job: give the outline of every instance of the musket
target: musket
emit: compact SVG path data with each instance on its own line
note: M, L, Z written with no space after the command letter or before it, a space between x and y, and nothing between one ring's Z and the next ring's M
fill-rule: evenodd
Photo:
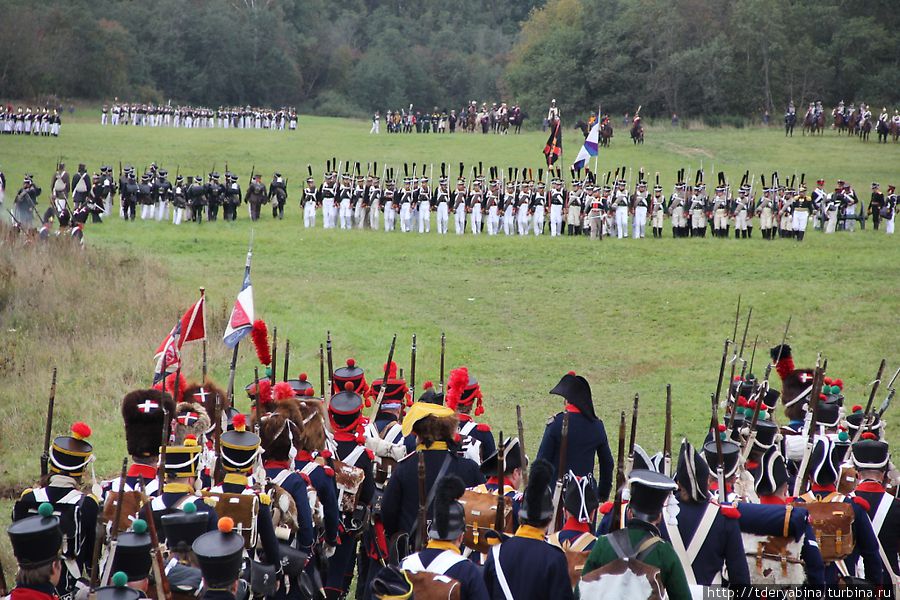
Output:
M285 351L283 373L283 377L282 381L287 381L288 379L289 366L290 354L290 342L288 338L285 343Z
M868 428L872 414L872 408L875 396L880 385L881 380L886 363L886 360L883 358L880 363L875 380L873 381L868 400L866 406L863 419L852 440L852 443L858 442L864 430ZM891 385L894 383L892 379Z
M629 437L628 456L626 468L626 476L631 473L633 466L636 441L636 437L638 418L639 394L636 393L634 397L631 425Z
M335 393L333 388L334 384L333 355L330 331L327 331L326 346L326 352L328 372L328 390L329 395L333 395Z
M716 389L715 396L714 396L716 404L718 404L721 390L722 382L724 374L724 370L727 359L728 348L731 341L727 339L725 339L724 347L718 375L718 379Z
M724 466L724 460L722 446L722 441L719 429L718 410L718 403L715 396L711 396L711 406L712 414L711 418L712 424L712 434L714 437L716 448L716 476L718 484L718 500L720 504L724 504L727 500L727 496L725 487Z
M895 372L887 387L888 387L889 391L876 414L879 420L880 421L887 409L888 409L895 394L894 382L900 374L900 368Z
M754 341L749 366L747 370L748 374L753 374L753 367L755 359L755 355L759 339L758 333Z
M805 450L796 476L793 491L794 498L800 496L805 489L810 474L809 461L814 446L819 404L819 396L823 382L824 372L822 365L821 352L817 357L812 386L804 425L803 434L807 438Z
M439 393L443 393L444 389L445 367L445 333L442 331L441 338L440 361L440 368ZM523 474L525 469L523 464Z
M380 407L388 385L389 372L395 349L397 334L394 334L392 340L388 355L388 359L384 366L382 381L375 404L371 421L374 422L374 417L377 413Z
M277 326L273 326L273 337L271 355L271 369L270 380L273 386L277 381Z
M504 477L505 473L505 447L502 429L499 433L500 444L498 448L497 463L498 496L495 519L494 529L499 535L504 531L505 510L505 481Z
M320 395L322 400L325 401L325 378L324 355L324 349L322 344L320 343L319 347L320 387Z
M610 531L614 531L620 529L622 525L622 498L626 483L625 470L625 448L626 420L625 411L621 411L619 425L617 453L617 464L615 484L614 502L611 517Z
M417 540L415 540L418 549L424 549L426 544L427 534L426 530L427 526L426 484L426 468L425 464L424 451L420 450L418 453L418 469L417 473L418 479L418 503L417 526ZM381 388L386 387L386 381ZM435 485L439 482L434 482Z
M519 441L519 448L522 476L523 488L527 486L528 476L527 459L524 441L524 424L523 422L521 405L516 404L517 422L517 426Z
M207 378L208 367L207 354L207 338L205 334L202 340L202 381L205 382ZM202 307L203 313L203 322L206 323L205 314L205 287L200 287L199 289L201 297L204 301Z
M671 384L666 384L666 391L665 424L664 434L663 455L663 475L670 476L671 471L671 416L672 403Z
M222 398L216 393L215 402L214 446L215 458L215 464L211 474L213 483L220 482L224 476L224 465L222 464L221 453L222 414Z
M163 407L163 416L164 416L160 450L158 470L157 475L160 495L163 491L165 480L165 466L166 452L169 438L170 428L170 417L168 411ZM165 387L165 378L163 381L163 390ZM257 395L258 393L258 385L257 387Z
M142 506L146 506L148 514L147 523L147 529L153 550L153 572L157 593L157 600L172 600L172 594L169 582L166 573L165 564L160 546L158 535L152 509L144 492L144 483L143 476L139 474L141 501Z
M416 364L416 355L417 351L416 340L416 334L413 332L412 338L410 372L410 396L415 402ZM387 382L385 380L382 387L385 387Z
M104 570L103 576L100 581L100 585L107 585L110 576L117 546L117 540L119 532L119 524L121 520L123 505L124 501L128 461L127 457L123 458L119 481L119 486L115 513L110 532L110 548L106 560L106 566Z
M49 452L51 440L52 429L57 380L57 368L53 367L51 379L51 383L50 394L48 402L47 421L46 419L45 430L43 452L41 456L41 476L43 477L47 475L49 471Z
M96 600L96 589L99 584L99 560L102 549L105 545L106 528L101 514L97 519L94 546L92 553L92 557L91 568L89 576L89 589L88 600ZM0 584L4 584L4 588L6 583L0 580Z
M563 418L560 447L559 452L559 461L557 471L557 478L552 500L553 506L553 515L548 530L548 534L554 533L559 526L558 519L560 511L562 490L566 472L569 428L569 412L565 410Z
M731 371L728 385L729 385L727 401L731 409L730 413L726 415L728 419L728 426L730 431L733 426L736 415L736 409L737 395L732 393L732 389L735 379L736 363L741 360L742 366L740 375L742 380L746 370L746 361L743 360L743 352L745 348L747 334L752 314L753 307L751 306L748 312L748 315L740 347L737 346L735 341L734 353L731 362Z

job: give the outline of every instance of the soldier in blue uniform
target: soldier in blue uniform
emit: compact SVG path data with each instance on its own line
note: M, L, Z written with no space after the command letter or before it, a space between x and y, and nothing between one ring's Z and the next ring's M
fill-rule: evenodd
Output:
M225 475L223 481L209 490L210 494L225 494L256 495L259 501L256 525L259 541L257 547L261 547L264 553L265 562L269 564L280 564L280 551L272 520L271 497L262 490L262 482L251 480L252 472L257 465L260 451L260 436L246 429L246 425L241 423L241 419L237 419L233 429L222 433L220 437L221 458ZM259 560L258 550L250 549L249 554Z
M193 503L197 511L207 513L208 530L214 529L217 518L216 512L199 496L195 492L195 483L197 476L201 449L195 440L190 437L184 441L184 446L170 446L166 448L165 463L163 467L165 471L165 483L160 494L152 499L149 505L157 530L161 529L160 517L182 507L187 503ZM149 517L146 513L145 507L144 516Z
M456 474L467 487L474 487L485 482L477 463L457 455L451 448L457 429L457 420L451 408L426 402L416 402L405 414L402 424L402 435L415 434L418 440L416 450L401 461L386 486L382 502L382 517L386 536L389 540L396 532L410 533L410 539L414 539L415 527L419 500L417 467L419 452L424 453L426 489L430 488L444 474Z
M151 497L159 494L157 473L160 446L165 418L173 418L177 406L169 394L154 389L132 391L123 398L121 409L125 426L125 434L127 450L133 462L126 473L125 492L138 488L139 478L143 477L145 485L144 493ZM120 482L117 478L104 484L104 497L110 491L119 492Z
M149 577L153 559L151 538L148 532L147 522L142 519L135 519L132 523L130 530L120 533L117 538L116 549L110 572L115 573L124 573L128 587L142 592L142 596L146 597L149 590Z
M233 531L234 523L230 518L221 518L218 523L216 531L207 532L196 539L191 546L197 559L204 580L204 593L199 597L203 600L235 600L235 595L239 588L239 579L243 565L244 538Z
M797 558L801 561L799 566L805 575L805 584L812 586L823 586L825 582L824 565L814 531L808 519L808 513L801 508L792 506L788 494L789 475L786 462L776 446L772 445L760 459L758 468L754 470L755 488L759 498L759 504L741 503L737 504L740 515L738 522L742 532L764 536L757 541L767 542L768 536L790 537L794 543L801 543L799 555L789 556L789 565L783 564L777 557L756 561L754 547L745 544L745 549L749 554L748 559L755 570L751 575L751 581L756 584L763 583L796 584L804 583L802 578L793 576L790 572L794 567ZM792 551L788 546L787 553Z
M533 465L519 514L520 525L514 536L492 547L484 566L484 578L491 598L497 600L513 598L527 598L531 600L556 599L566 600L574 598L565 555L561 549L548 543L545 539L546 531L554 514L552 487L554 482L553 467L547 461L538 459Z
M368 511L374 495L375 487L372 469L374 453L366 447L364 431L366 422L362 414L364 405L363 398L353 390L353 383L348 381L343 392L333 395L328 406L328 413L333 439L332 451L336 459L351 467L362 469L365 478L358 488L354 509L350 512L341 512L342 524L339 535L338 545L334 554L329 561L328 572L325 584L326 598L333 600L346 594L352 582L356 556L358 537L368 520ZM346 490L340 490L345 494L350 492Z
M620 547L630 546L634 549L639 549L655 537L660 538L659 525L661 521L663 505L677 486L672 479L655 471L641 470L633 470L629 478L630 498L626 513L627 524L625 528L598 539L583 568L583 576L619 558L620 554L610 540L615 535ZM644 563L658 568L663 585L669 598L673 600L690 600L691 594L682 565L670 544L659 539L651 542L643 551L637 554Z
M470 600L486 600L490 599L480 567L462 556L460 548L466 529L464 508L458 501L466 489L463 483L456 475L447 475L437 481L433 505L433 519L428 530L428 541L425 548L406 557L400 566L404 571L419 572L423 571L452 578L460 583L461 597Z
M13 507L12 520L17 521L36 515L40 506L48 502L53 509L53 514L58 517L63 535L63 573L57 586L57 594L62 598L71 598L81 588L86 587L95 541L98 512L98 501L93 495L79 491L85 469L94 459L92 445L86 440L92 434L90 429L83 421L73 424L70 435L55 437L49 450L48 475L42 480L43 485L25 490Z
M676 474L676 482L679 488L675 496L675 502L668 505L664 510L664 522L660 529L664 538L670 542L681 560L689 586L706 586L722 583L722 568L727 568L728 584L750 584L750 578L737 519L738 513L730 507L720 506L710 502L708 487L710 470L706 460L685 439L681 446Z
M865 569L865 579L874 585L880 583L882 578L882 569L878 541L867 514L868 502L858 497L847 497L836 492L836 485L847 444L837 443L827 438L817 438L809 459L811 490L796 499L797 502L847 502L853 507L854 515L853 527L854 553L862 558ZM840 577L840 570L834 562L826 564L825 576L827 585L836 585ZM857 561L851 557L844 562L849 570Z
M446 406L456 411L459 422L458 430L462 440L463 446L472 449L466 456L480 463L496 451L496 443L489 425L475 421L472 414L476 417L480 417L484 413L483 402L483 395L477 380L469 374L468 369L463 366L451 371L445 397Z
M53 507L48 502L39 506L37 515L16 521L10 526L7 531L18 567L14 588L9 596L11 600L58 600L57 591L63 572L60 556L63 534L60 528L58 517L53 516Z
M726 502L733 502L737 500L734 486L738 473L738 462L740 458L740 446L736 443L729 440L725 440L721 442L723 461L723 470L725 489L724 496ZM709 492L714 496L718 495L719 489L719 483L716 470L717 464L717 445L715 441L709 441L704 444L703 451L705 460L710 467L708 482Z
M852 496L865 501L868 505L866 511L871 520L873 529L881 545L888 564L884 566L884 573L881 584L889 587L900 570L898 563L898 556L900 537L900 500L885 491L884 485L887 478L887 472L890 467L890 457L888 444L878 439L873 432L862 433L861 439L851 446L853 466L857 471L858 484L853 492Z
M193 504L185 504L180 511L176 511L162 517L161 522L166 541L166 545L169 551L169 560L166 566L166 576L173 592L196 595L201 586L202 575L196 558L193 554L191 548L194 541L208 531L207 516L203 513L197 513Z
M587 381L573 372L568 372L549 393L562 396L566 400L565 411L569 413L567 457L566 471L571 471L578 476L585 476L593 473L595 455L599 463L599 473L597 494L600 501L606 501L611 490L614 464L603 422L595 414L590 387ZM548 421L537 455L537 459L546 459L555 469L559 461L564 412L559 412Z
M566 479L563 500L566 519L561 530L549 536L548 541L552 544L561 548L567 547L573 550L589 552L593 547L597 539L591 530L591 525L594 521L599 504L599 500L596 494L596 485L591 474L580 478L569 472Z
M518 527L518 514L521 504L522 497L519 489L523 479L523 470L521 450L518 437L513 438L507 437L501 445L504 457L503 494L512 500L513 522L514 527ZM481 464L481 470L486 479L486 484L474 488L475 492L496 494L501 487L497 475L499 453L501 449L499 448Z

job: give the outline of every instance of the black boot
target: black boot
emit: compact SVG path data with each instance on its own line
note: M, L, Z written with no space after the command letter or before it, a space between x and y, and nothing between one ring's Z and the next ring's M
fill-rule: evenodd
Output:
M748 238L752 238L752 227L748 227L747 232L747 236Z

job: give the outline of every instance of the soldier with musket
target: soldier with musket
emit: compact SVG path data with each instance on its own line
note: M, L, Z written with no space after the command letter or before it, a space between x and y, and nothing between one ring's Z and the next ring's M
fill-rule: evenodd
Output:
M53 506L49 503L42 503L38 508L38 514L14 522L7 531L18 567L14 588L9 596L11 600L55 600L59 598L57 590L63 575L63 567L61 559L61 548L63 541L63 533L60 528L60 519L54 515Z

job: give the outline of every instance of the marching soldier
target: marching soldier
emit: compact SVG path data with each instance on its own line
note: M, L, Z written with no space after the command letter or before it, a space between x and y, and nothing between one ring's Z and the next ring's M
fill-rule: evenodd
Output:
M259 220L261 206L267 202L266 188L261 182L261 175L256 173L248 187L244 197L244 202L249 205L249 208L251 221L255 221Z
M186 191L184 184L184 179L182 175L177 175L172 192L173 220L173 225L180 225L182 221L184 212L187 206ZM225 220L228 220L228 211L226 208L226 213Z
M590 387L587 381L573 372L568 372L550 392L565 399L565 409L549 419L536 458L548 460L551 465L558 465L560 450L562 443L562 428L564 415L568 414L568 433L565 471L572 471L574 475L581 477L593 473L595 455L599 463L599 477L597 493L599 499L605 501L611 491L614 464L603 423L595 414Z
M596 517L599 506L599 501L596 494L596 483L591 475L579 477L569 473L564 486L565 492L562 500L566 519L561 530L547 537L548 542L565 550L583 552L590 552L593 548L597 539L591 530L591 525Z
M522 183L522 188L518 195L517 224L519 236L527 236L529 232L529 224L531 212L532 190L533 182L530 178Z
M18 567L15 586L10 595L10 600L54 600L58 598L57 590L63 575L63 567L60 555L63 538L59 518L53 515L53 507L48 503L44 503L38 507L38 514L15 522L9 526L7 531Z
M416 192L415 198L418 218L418 233L430 233L430 214L432 209L431 202L432 193L428 186L429 182L428 178L423 177L419 179L419 187Z
M499 183L495 177L490 181L489 188L485 195L485 199L488 213L487 222L488 235L498 235L500 228L500 204L501 200L499 194Z
M880 584L886 587L896 585L897 575L900 571L898 563L898 543L900 536L900 501L884 489L890 467L890 457L888 443L877 439L877 435L871 432L864 432L858 442L853 444L851 449L853 466L857 471L858 484L853 492L852 496L865 501L868 506L866 511L872 523L873 530L878 539L888 563L884 565L884 573Z
M338 191L336 179L336 172L331 170L333 165L329 161L324 182L319 186L318 203L322 206L323 216L323 229L331 229L335 227L336 209L336 200Z
M441 235L446 235L448 231L450 198L450 193L448 189L448 179L446 175L442 175L439 180L439 188L435 193L436 217L437 232Z
M375 173L372 178L371 184L368 189L367 203L368 209L368 225L371 230L378 231L380 224L381 208L383 191L381 185L380 177Z
M375 489L372 467L374 453L365 446L365 429L366 421L363 415L363 398L353 390L353 382L345 382L345 390L334 395L328 404L328 412L333 438L332 454L343 463L342 470L349 466L362 472L363 480L357 483L358 488L352 510L341 512L342 526L340 530L337 549L329 561L327 579L325 583L326 598L330 600L339 598L346 594L352 581L356 558L358 536L368 521L369 509ZM342 489L339 482L339 493L345 498L351 491ZM350 502L341 501L342 509Z
M555 176L551 181L552 188L549 194L550 200L550 221L551 237L555 237L563 234L563 211L566 200L562 180Z
M569 193L566 209L566 214L567 234L571 236L582 234L582 211L585 204L586 195L583 183L580 179L575 179L575 175L573 174L572 192ZM644 214L646 219L646 208Z
M517 198L516 197L516 182L510 177L506 184L505 192L504 190L501 204L503 212L503 230L505 235L510 236L515 235L516 231L516 217L515 219Z
M836 231L838 216L842 209L843 199L843 188L836 188L833 194L827 196L822 207L822 211L825 221L824 232L827 234L832 234Z
M733 200L732 215L734 220L735 232L735 239L748 237L748 221L749 211L753 204L753 200L749 197L750 187L746 182L747 175L746 173L739 189L738 197Z
M267 198L272 204L272 210L273 218L283 219L284 213L284 208L287 198L286 180L282 177L281 173L276 171L273 176L272 181L269 186Z
M691 224L691 237L705 237L706 229L706 198L704 197L700 188L701 183L698 183L690 197L688 204ZM702 175L698 170L698 177Z
M191 548L195 540L208 531L207 514L196 512L193 504L185 504L181 510L166 515L161 518L162 529L169 553L169 561L166 566L166 577L173 592L197 595L201 587L202 576L197 559L193 554Z
M186 195L191 211L191 220L199 224L202 223L204 208L207 202L206 197L206 191L200 175L196 175L192 181L189 179Z
M367 189L368 183L365 178L358 174L354 182L352 200L353 220L357 229L363 229L367 223L366 214L368 207Z
M158 529L161 529L161 517L181 508L188 503L194 504L197 512L207 512L207 520L208 530L214 529L217 518L216 511L199 496L195 494L195 484L198 474L201 448L193 436L189 436L182 446L168 446L166 450L164 467L165 473L165 482L160 494L153 498L149 505L152 517Z
M885 196L881 191L880 184L876 182L873 182L870 202L867 210L873 219L873 227L875 231L878 231L882 219L881 212L882 209L885 205Z
M235 221L237 217L238 207L240 206L242 197L240 186L238 182L239 176L232 173L226 173L226 180L224 194L223 217L225 221Z
M665 196L663 194L663 188L659 183L659 174L657 173L652 197L650 201L650 205L653 233L654 238L663 238L664 219L667 209Z
M481 233L483 224L483 210L484 194L482 189L483 183L483 178L479 176L474 180L473 187L468 199L468 210L471 215L470 227L472 235L478 235Z
M611 206L614 209L616 233L618 239L628 238L628 221L629 207L630 203L627 191L627 182L624 178L624 173L623 178L616 181L616 188L613 194Z
M141 206L141 220L153 219L153 210L155 205L152 193L152 174L148 172L143 174L140 182L137 187L137 201Z
M168 220L169 204L172 199L172 185L167 178L168 171L165 169L160 169L153 185L153 194L156 200L156 214L155 216L157 221Z
M461 478L466 487L473 487L485 482L478 464L451 451L450 446L454 441L457 428L457 419L451 408L426 402L417 402L405 413L401 431L404 436L414 433L418 442L415 451L399 462L396 470L386 485L382 503L382 515L386 537L390 539L397 532L408 532L410 541L416 539L416 519L419 500L418 466L418 454L423 453L426 470L425 477L425 489L430 490L440 478L447 474L454 474Z
M632 206L633 218L633 238L636 239L644 238L648 212L650 205L650 200L647 188L647 184L643 177L643 170L641 170L636 192L633 196Z
M477 380L470 375L466 367L460 367L451 371L448 381L447 392L445 398L446 406L455 411L459 423L458 432L467 456L479 464L496 452L496 444L489 424L476 422L472 417L473 409L475 417L480 417L484 413L483 402L483 395Z
M708 487L710 469L705 459L685 440L680 448L676 479L679 488L674 497L675 501L663 508L663 537L669 541L681 561L689 586L706 586L722 583L722 566L727 568L728 584L750 584L749 572L737 519L739 515L736 510L710 502Z
M537 184L537 191L533 193L530 209L530 214L532 217L532 229L535 236L542 235L544 227L544 220L547 203L547 197L546 186L539 173L539 180Z
M776 198L779 204L779 237L786 238L794 237L793 230L793 204L794 194L783 185L779 183Z
M715 190L715 195L712 201L714 236L722 238L727 238L729 229L727 215L729 204L727 196L727 187L724 173L719 171L718 178L718 184Z
M397 211L395 181L390 175L383 194L383 205L384 227L385 232L394 231L395 227L396 209Z
M724 495L726 502L736 502L739 498L735 491L735 482L737 481L740 455L740 445L730 440L721 441L723 465L723 475L725 488ZM704 457L708 465L716 465L718 457L717 445L715 441L707 441L703 447ZM710 470L708 488L711 494L717 495L719 491L719 482L715 471Z
M95 540L98 511L98 499L92 494L80 492L84 472L94 459L93 447L87 440L91 434L90 428L83 422L76 422L71 429L71 435L58 436L53 441L49 451L48 469L49 473L42 485L24 491L13 507L12 516L13 522L32 517L37 514L41 506L47 504L52 508L52 514L59 518L62 535L62 572L56 588L61 599L71 599L82 588L87 588Z
M812 202L806 195L806 186L801 183L798 195L792 204L792 229L797 240L802 241L804 237L809 217L813 209Z
M760 218L760 228L763 239L771 240L775 239L775 217L777 210L777 204L773 196L773 190L770 188L766 188L763 181L764 188L762 197L757 208L757 213Z
M200 596L201 600L235 600L239 586L239 580L244 564L244 538L233 531L234 523L232 519L224 517L218 521L216 530L207 532L196 539L191 547L201 570L205 592Z
M886 224L885 227L885 233L890 235L894 233L895 225L895 219L897 204L897 196L894 185L889 185L887 191L887 196L885 202L885 214L884 219Z
M337 196L339 212L338 216L339 220L340 229L352 229L352 213L351 204L353 195L353 191L351 175L346 172L341 175L341 182L337 192ZM349 170L350 165L346 166Z
M552 486L553 482L553 467L544 460L537 459L533 465L518 517L520 524L514 536L492 547L484 566L484 579L491 597L496 599L505 598L528 598L533 600L574 598L565 555L561 549L546 542L545 535L554 514Z
M308 228L315 227L316 217L316 210L318 203L318 193L315 184L314 178L310 175L306 180L306 186L303 191L303 199L302 204L304 223L304 228Z
M678 173L678 180L668 204L668 210L672 218L673 237L687 237L687 218L685 212L687 208L686 201L684 195L686 189L686 185L683 180L684 171L682 168Z
M224 188L219 182L219 172L213 172L209 174L209 180L205 187L205 193L207 200L207 220L212 222L217 220L220 205L221 205L224 193Z
M401 568L405 571L414 572L427 572L454 579L460 583L460 597L473 600L488 600L490 597L480 568L461 554L460 547L466 530L465 511L459 500L465 490L464 482L455 475L447 475L437 481L433 504L434 517L431 522L428 531L428 541L426 547L402 560Z
M814 229L823 229L824 208L829 195L824 190L825 180L821 178L817 180L816 186L811 195L811 200L812 200L816 216L814 220ZM776 181L773 174L773 188L776 182Z
M111 582L114 586L124 580L129 588L141 593L139 597L146 598L149 591L149 578L152 565L153 555L151 537L148 533L148 523L142 519L135 519L131 524L130 529L118 534L115 553L110 570L113 575Z
M400 192L399 204L400 208L399 215L401 232L407 232L411 231L412 225L412 204L415 192L411 189L412 181L411 177L404 177L403 188Z
M453 209L455 217L455 234L462 235L465 233L466 215L468 208L468 193L466 189L466 180L461 175L457 182L457 187L454 193L453 205Z

